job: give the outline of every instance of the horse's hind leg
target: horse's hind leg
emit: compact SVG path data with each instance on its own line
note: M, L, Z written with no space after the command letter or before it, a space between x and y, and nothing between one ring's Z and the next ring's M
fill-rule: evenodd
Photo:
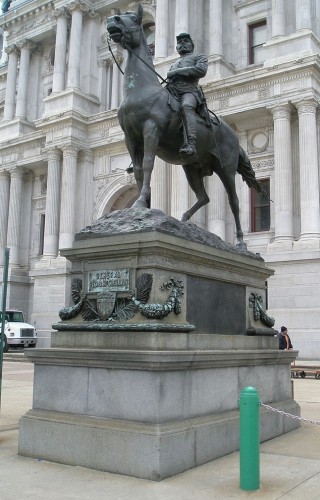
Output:
M236 228L236 233L238 244L237 242L237 247L246 251L247 247L243 239L243 234L241 226L240 219L239 201L236 190L235 183L235 174L229 174L224 171L220 171L218 174L226 190L228 196L229 204L233 214L235 222Z
M183 214L181 220L186 221L190 219L194 213L200 209L201 207L205 205L210 201L205 189L204 183L204 179L200 173L199 169L191 165L186 165L188 166L183 166L187 179L189 185L194 192L196 196L197 200L195 204Z

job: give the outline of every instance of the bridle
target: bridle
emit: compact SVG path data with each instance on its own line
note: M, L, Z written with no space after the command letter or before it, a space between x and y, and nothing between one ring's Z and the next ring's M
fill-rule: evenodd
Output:
M122 30L123 35L121 39L121 43L126 50L132 54L147 66L152 72L156 74L157 77L161 79L161 84L165 84L168 83L166 79L162 79L164 78L148 63L131 49L124 41L124 36L128 33L132 33L138 31L142 31L142 30L141 26L138 26L134 27L125 27L123 31ZM115 57L110 44L110 40L112 40L111 36L109 35L107 39L108 47L113 59L115 62L119 70L123 75L124 73L117 61Z

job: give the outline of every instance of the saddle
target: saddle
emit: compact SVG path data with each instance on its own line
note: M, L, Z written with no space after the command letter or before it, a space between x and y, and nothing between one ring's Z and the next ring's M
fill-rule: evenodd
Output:
M208 110L207 105L205 100L203 100L200 106L198 106L196 111L199 118L197 121L198 124L204 125L209 128L213 125L217 126L221 124L220 120L213 112ZM173 94L167 88L168 96L168 105L173 112L177 114L181 115L181 106L180 102L177 97ZM210 116L209 112L210 113L214 116ZM182 122L181 125L182 127Z

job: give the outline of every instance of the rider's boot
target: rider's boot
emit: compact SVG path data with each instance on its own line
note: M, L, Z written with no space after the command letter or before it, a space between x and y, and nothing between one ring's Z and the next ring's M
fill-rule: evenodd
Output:
M182 116L183 122L185 129L185 141L179 152L182 155L193 156L197 157L196 144L196 116L195 109L190 106L184 106L182 110Z

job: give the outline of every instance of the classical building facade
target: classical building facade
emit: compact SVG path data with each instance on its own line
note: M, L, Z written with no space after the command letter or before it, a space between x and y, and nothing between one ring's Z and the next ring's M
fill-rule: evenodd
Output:
M117 119L117 108L121 100L123 78L109 51L105 20L119 10L135 10L137 3L123 0L12 0L0 17L0 265L3 265L4 247L10 247L10 263L7 305L22 309L38 330L40 346L48 345L52 323L58 321L58 310L70 301L70 265L58 250L71 247L75 233L95 219L113 210L132 206L137 194L133 176L125 171L130 161ZM241 179L237 179L241 211L241 220L248 249L260 253L275 273L268 283L268 314L275 317L277 329L284 323L288 328L294 345L303 357L320 357L320 231L319 176L320 120L319 102L320 80L320 3L314 0L150 0L141 1L144 8L143 26L157 71L164 76L177 55L175 47L175 35L186 30L193 38L197 52L206 53L209 59L209 70L202 84L209 108L226 120L238 134L242 146L248 152L257 176L270 193L271 203L250 191ZM152 181L152 206L178 218L194 200L181 168L167 164L157 158ZM211 202L194 216L192 221L230 242L235 243L235 228L224 190L217 176L206 178L207 189ZM112 43L113 54L122 68L127 54Z

